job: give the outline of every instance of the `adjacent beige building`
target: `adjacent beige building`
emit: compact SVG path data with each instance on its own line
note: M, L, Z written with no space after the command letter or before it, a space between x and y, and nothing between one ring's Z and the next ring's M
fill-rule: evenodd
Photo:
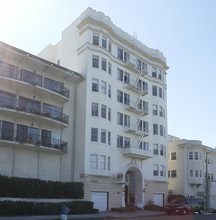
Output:
M63 31L61 40L55 45L48 45L37 57L4 44L0 44L2 65L7 65L7 72L0 72L2 96L16 103L11 109L7 103L1 108L1 131L12 130L12 140L8 140L9 133L0 140L1 162L0 174L65 181L80 181L84 183L84 198L93 201L98 210L106 210L116 207L131 205L142 207L150 201L161 206L165 204L168 192L167 159L167 97L166 72L168 68L165 57L160 51L149 48L133 37L114 25L109 17L88 7L85 12ZM5 123L4 120L13 123L13 127ZM5 53L12 54L10 59ZM25 131L25 139L21 131ZM24 105L25 109L18 109Z
M216 174L216 150L207 146L203 145L201 141L195 140L190 140L182 139L169 135L168 150L168 173L169 183L168 188L170 194L179 194L183 195L187 197L198 197L203 198L205 202L207 201L208 207L212 208L216 208L216 180L215 182ZM208 177L208 180L206 180L206 172ZM206 191L208 196L206 199ZM207 165L206 162L206 157L207 159ZM207 184L208 187L206 187L206 182Z

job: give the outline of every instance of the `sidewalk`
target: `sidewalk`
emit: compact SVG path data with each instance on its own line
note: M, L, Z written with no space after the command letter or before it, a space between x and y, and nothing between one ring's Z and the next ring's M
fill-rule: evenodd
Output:
M123 213L108 211L110 212L103 212L96 214L88 214L72 215L68 215L68 220L83 219L111 219L126 218L143 217L156 216L160 216L165 214L165 212L152 211L142 210L138 210L134 212L121 212ZM4 217L0 217L0 220L58 220L60 219L60 215L54 215L50 216L24 216Z

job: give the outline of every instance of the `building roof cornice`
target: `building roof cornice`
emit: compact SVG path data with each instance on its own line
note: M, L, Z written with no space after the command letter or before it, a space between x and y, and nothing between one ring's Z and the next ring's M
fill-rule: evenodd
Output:
M120 41L123 45L127 45L131 50L135 50L139 53L145 57L146 56L150 59L160 63L163 65L165 70L169 68L166 63L166 59L162 52L158 51L160 50L150 48L145 45L130 35L126 32L114 25L110 18L103 13L101 12L97 12L97 11L90 8L88 8L80 15L78 23L77 28L80 29L84 28L86 25L91 24L106 29L112 36Z

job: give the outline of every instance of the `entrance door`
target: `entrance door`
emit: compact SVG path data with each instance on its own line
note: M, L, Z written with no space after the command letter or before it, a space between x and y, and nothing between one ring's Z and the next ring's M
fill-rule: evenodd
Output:
M135 174L133 171L128 171L126 174L126 178L125 195L125 202L126 206L134 206L135 204L135 187L136 183Z
M163 199L164 198L163 194L154 194L153 199L154 204L158 206L163 207L164 204Z

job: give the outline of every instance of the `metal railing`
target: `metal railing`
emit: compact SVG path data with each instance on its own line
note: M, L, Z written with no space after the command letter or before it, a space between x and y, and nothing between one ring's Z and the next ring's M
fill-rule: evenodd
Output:
M5 96L0 94L0 107L4 108L13 109L19 111L33 114L42 116L48 118L56 120L66 124L69 124L69 116L59 111L55 110L50 107L44 105L42 106L39 104L35 104L34 101L27 101L19 99L19 100L16 99L11 97Z
M66 152L68 147L68 142L63 141L59 139L53 138L47 135L39 135L35 133L26 133L21 130L4 129L0 129L0 140L16 142L23 144L31 144L37 146L41 146L49 148L53 148L58 150Z
M56 83L51 84L50 83L48 87L45 83L43 83L47 78L33 72L27 71L23 69L21 71L15 66L1 62L0 63L0 76L6 77L8 78L15 79L21 81L26 82L34 86L37 86L42 87L57 93L68 98L70 97L70 90L62 85L59 87L60 82L53 80L51 80L57 83L55 84ZM31 77L25 77L21 74L22 72L24 73L28 72L29 75L31 75Z

